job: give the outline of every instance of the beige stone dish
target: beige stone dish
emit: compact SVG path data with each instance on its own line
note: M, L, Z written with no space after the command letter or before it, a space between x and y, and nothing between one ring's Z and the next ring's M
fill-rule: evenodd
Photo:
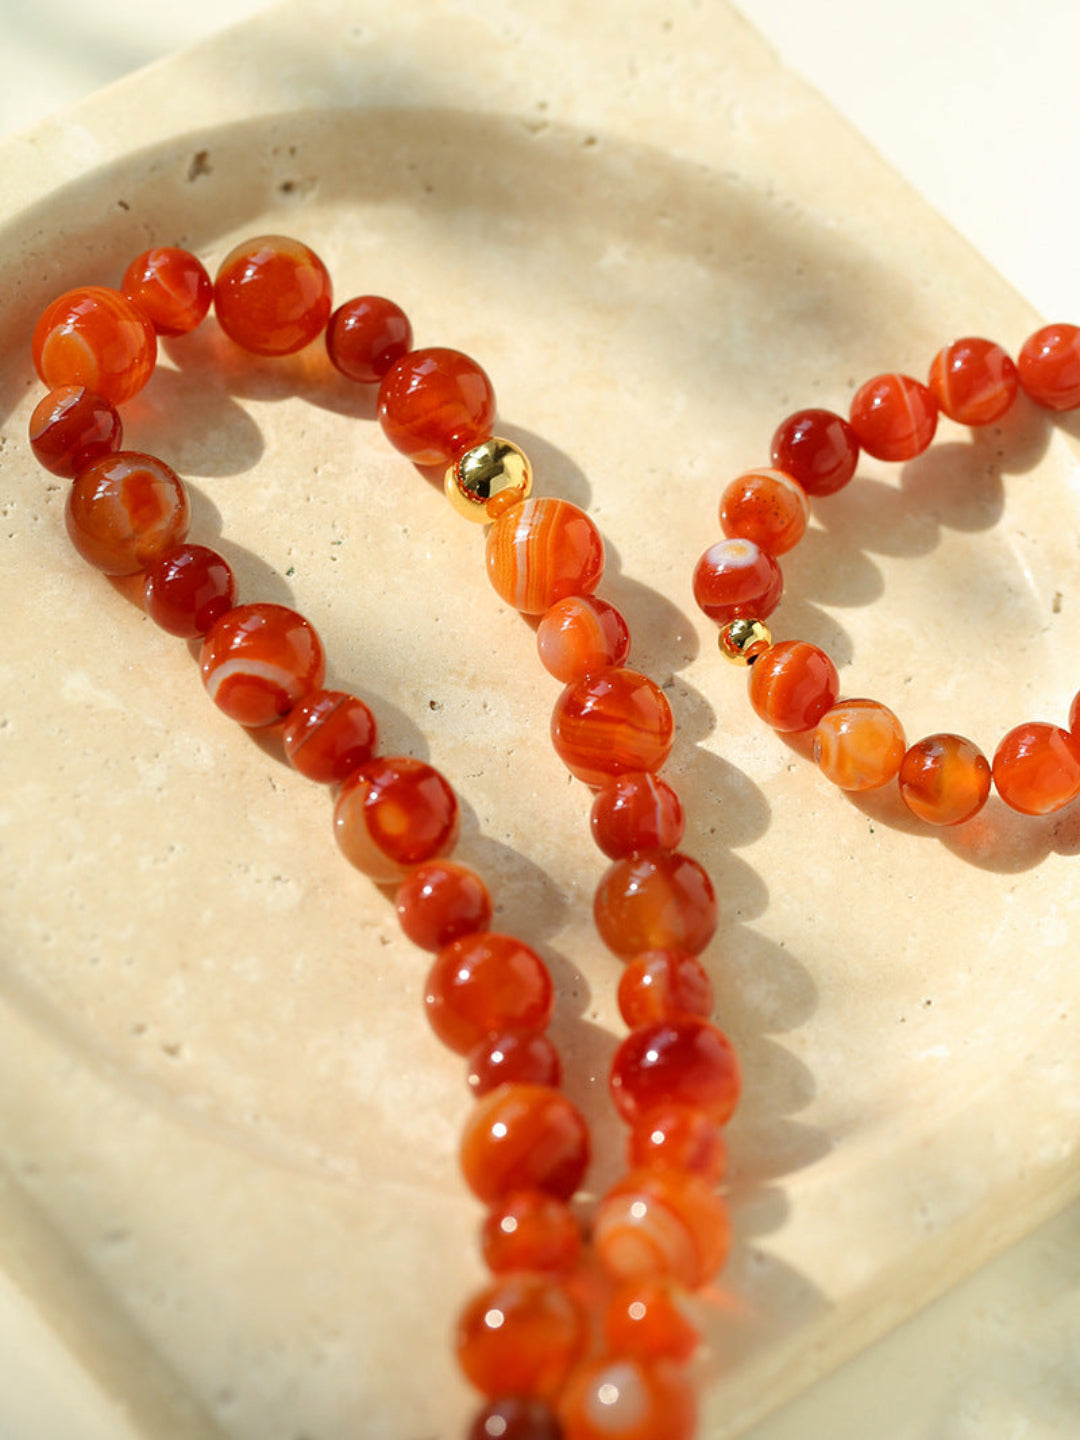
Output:
M243 235L281 230L314 244L345 294L393 294L412 315L420 343L456 344L495 377L504 432L526 444L544 490L587 504L609 542L606 593L630 619L636 664L666 685L681 728L670 772L689 804L689 847L715 875L725 916L711 954L720 1018L745 1060L745 1099L731 1133L737 1252L707 1307L705 1438L731 1437L1064 1203L1079 1187L1080 978L1076 965L1078 814L1026 821L995 803L963 830L937 835L909 820L893 795L849 802L755 718L689 592L692 563L717 533L718 490L766 452L777 420L804 403L844 407L856 383L886 368L918 372L953 334L987 332L1014 350L1036 322L1028 307L724 7L412 0L395 7L316 0L286 6L125 83L3 147L2 319L3 947L0 957L0 1266L112 1410L102 1435L413 1439L459 1435L470 1404L447 1343L452 1314L482 1273L471 1244L478 1212L456 1176L455 1138L469 1103L458 1063L431 1040L418 1001L427 962L401 939L388 899L344 866L331 841L326 799L207 705L190 654L72 554L62 527L63 491L31 462L24 427L39 390L27 356L33 319L51 297L74 283L116 283L128 259L151 243L186 243L213 263ZM603 1080L618 1034L614 963L592 935L588 904L602 866L586 832L587 794L561 771L545 735L556 686L534 661L531 630L497 602L483 574L480 539L381 439L368 398L331 379L315 355L278 365L233 361L212 332L169 346L153 386L127 410L129 444L158 451L192 484L195 538L222 544L247 596L297 604L322 632L334 682L360 690L379 712L386 748L430 757L457 785L467 814L460 854L489 877L504 925L542 947L561 989L556 1033L599 1138L596 1185L615 1173L621 1151ZM903 468L868 465L851 489L817 507L813 532L791 561L774 632L822 642L841 665L845 692L884 699L916 735L955 728L988 748L1023 718L1063 719L1078 683L1077 433L1021 407L1003 428L977 438L946 424L928 456Z

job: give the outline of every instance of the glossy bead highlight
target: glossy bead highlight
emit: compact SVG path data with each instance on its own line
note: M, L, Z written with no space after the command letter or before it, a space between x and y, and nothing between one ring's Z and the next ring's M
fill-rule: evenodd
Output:
M591 519L576 506L564 500L542 497L516 503L500 516L490 528L486 542L486 562L488 577L497 593L508 605L525 614L541 615L565 597L591 594L596 589L603 572L604 554L601 536Z
M808 495L819 497L835 493L849 482L856 472L859 455L859 442L847 419L825 409L809 408L795 413L784 420L773 435L770 450L773 465L796 480Z
M449 860L436 860L416 867L404 879L398 889L395 903L402 930L414 944L425 950L437 951L463 936L488 929L492 914L492 900L485 882L473 870Z
M34 407L29 426L29 439L35 457L44 468L62 477L72 478L89 465L120 450L123 432L120 415L109 401L82 386L64 386L50 392Z
M1002 417L1015 401L1019 386L1016 366L1006 352L994 342L977 337L966 337L952 342L937 353L931 365L928 384L942 412L958 423L973 427L991 423Z
M750 540L762 550L775 557L782 555L795 547L805 534L810 515L807 495L798 482L779 469L749 471L729 483L721 495L719 516L722 530L727 537Z
M884 785L897 774L907 749L903 729L894 713L881 703L867 699L844 700L830 708L820 720L814 732L814 759L824 775L840 788L849 791L864 791Z
M492 1033L513 1029L543 1031L551 1019L554 997L553 983L545 963L529 946L507 934L479 932L457 939L440 951L427 977L424 999L428 1021L443 1044L463 1055Z
M391 367L411 349L412 327L404 311L392 301L379 296L364 295L348 300L333 313L328 323L326 334L327 351L333 364L345 376L359 383L378 384Z
M79 472L67 495L65 519L69 536L78 553L94 567L112 576L133 575L148 568L185 539L190 521L190 510L185 488L176 473L159 458L137 452L120 451L95 461Z
M773 645L755 661L750 670L748 688L751 704L757 715L774 729L782 733L795 733L813 728L836 702L839 692L839 676L829 656L815 645L799 641L783 641Z
M204 319L211 304L213 289L210 277L202 263L191 252L175 247L155 247L141 254L128 266L120 288L147 317L159 335L180 336L193 331Z
M936 734L924 738L909 748L905 754L898 773L898 783L902 798L911 812L929 824L947 826L963 823L981 810L989 794L991 783L991 766L980 749L964 737L952 734Z
M696 955L705 949L715 931L717 920L717 901L709 876L696 861L681 852L641 852L616 861L603 875L594 898L594 920L602 942L617 955L628 960L647 951L674 950Z
M496 1204L517 1190L536 1189L568 1201L579 1188L588 1164L590 1149L588 1129L579 1111L562 1092L541 1085L505 1083L480 1100L465 1125L461 1148L461 1164L465 1180L475 1195L487 1204Z
M994 785L1007 805L1023 814L1044 815L1062 809L1080 795L1080 742L1067 730L1042 722L1027 722L1009 731L997 747L992 767Z
M784 584L776 559L749 539L725 539L710 546L697 563L693 576L693 591L697 604L708 617L722 624L740 618L765 619L777 607Z
M34 365L40 378L51 389L70 386L82 386L118 406L138 393L154 373L157 351L155 329L141 310L119 291L102 286L88 286L69 291L51 303L39 318L33 334L32 349Z
M347 860L377 883L386 884L401 881L412 867L450 854L456 842L461 818L454 790L436 768L411 757L376 757L354 772L342 786L334 810L335 839Z
M538 656L545 668L557 679L568 684L596 671L624 663L629 653L630 637L626 621L614 606L594 595L573 595L558 601L543 614L537 629Z
M384 375L379 390L379 419L388 440L418 466L446 465L491 433L496 414L495 393L489 377L475 361L457 350L439 347L412 350L397 360Z
M181 545L168 551L147 569L144 585L144 606L151 619L167 632L183 638L194 638L206 635L219 618L235 605L237 590L234 574L225 559L212 549L197 545Z
M377 727L374 715L361 699L345 692L319 689L306 696L289 714L282 732L283 744L287 758L298 772L316 783L330 785L341 784L356 770L373 757L377 740Z
M654 772L662 766L669 755L674 736L674 720L666 696L649 677L629 669L618 667L592 673L566 687L555 703L551 724L551 738L557 754L573 775L587 784L598 788L615 775L639 771Z
M266 235L247 240L230 251L220 265L214 284L214 303L217 319L228 337L246 351L263 356L279 357L297 352L317 338L325 328L331 312L332 298L330 277L322 261L308 246L286 236Z
M615 1106L627 1123L634 1124L658 1107L672 1103L689 1106L707 1113L717 1124L727 1124L736 1106L740 1091L740 1071L734 1050L726 1036L705 1020L689 1016L681 1016L636 1029L619 1045L611 1066L610 1087Z
M266 603L235 606L218 619L204 638L200 659L201 673L208 695L225 714L247 728L262 728L283 719L307 694L321 686L325 671L325 653L316 631L304 617L288 607Z
M613 859L623 858L637 851L655 849L674 850L681 841L685 826L683 807L675 790L655 774L631 771L608 780L597 793L590 813L590 824L593 840L604 854Z
M1053 324L1040 329L1025 341L1018 357L1017 365L1020 383L1027 395L1038 404L1058 412L1070 410L1080 406L1080 327L1070 324Z
M896 372L871 378L857 391L851 403L850 420L862 449L877 459L895 462L910 460L929 447L936 431L938 408L931 390L911 377Z
M587 1326L582 1310L561 1281L541 1275L515 1274L497 1278L467 1304L457 1324L457 1356L464 1374L477 1389L492 1398L508 1392L519 1397L553 1398L586 1346Z

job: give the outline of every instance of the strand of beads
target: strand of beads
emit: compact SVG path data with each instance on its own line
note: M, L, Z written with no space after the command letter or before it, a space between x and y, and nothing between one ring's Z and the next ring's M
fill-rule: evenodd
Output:
M869 791L896 779L909 811L932 825L957 825L979 813L994 783L1005 804L1024 814L1041 815L1059 810L1080 795L1080 693L1071 702L1067 728L1031 721L1010 730L998 744L992 764L972 741L950 732L930 735L909 746L899 719L887 706L866 698L839 700L839 677L831 658L816 645L796 640L774 643L764 622L780 602L783 586L779 558L801 540L809 519L809 498L834 494L854 477L861 450L880 460L902 462L920 455L933 441L940 412L971 428L992 424L1008 413L1021 389L1033 402L1055 413L1080 408L1080 326L1057 324L1040 328L1024 343L1016 364L998 344L975 336L954 341L935 355L926 385L902 373L880 374L858 389L847 419L824 409L801 410L784 419L772 437L772 468L748 472L728 484L720 499L720 522L726 539L710 547L698 561L693 580L695 598L704 612L720 624L720 651L728 660L750 665L749 698L756 713L778 732L813 732L813 757L824 774L842 790Z

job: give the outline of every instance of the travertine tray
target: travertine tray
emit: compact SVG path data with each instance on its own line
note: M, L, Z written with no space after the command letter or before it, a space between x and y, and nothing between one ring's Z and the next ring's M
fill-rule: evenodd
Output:
M469 1103L458 1063L431 1040L418 1001L427 962L401 939L388 900L342 864L330 838L327 800L206 704L191 655L72 554L62 528L63 493L27 457L25 423L39 391L27 357L32 320L52 295L77 282L113 283L147 243L187 243L213 263L242 235L278 229L314 243L344 294L393 294L413 316L419 343L451 343L477 356L496 379L503 429L531 451L540 488L588 505L610 542L606 593L631 621L635 663L666 684L681 728L670 772L690 804L688 847L711 867L725 912L710 958L721 1020L744 1056L746 1095L730 1139L738 1249L708 1308L706 1437L732 1436L1063 1203L1078 1186L1077 813L1034 822L991 807L962 831L931 834L886 796L850 803L754 717L689 594L692 563L717 533L716 498L727 477L764 458L775 422L799 404L845 405L855 383L884 368L919 372L952 334L986 332L1015 349L1036 318L726 7L414 0L393 7L315 0L290 5L129 81L3 149L1 476L3 499L3 947L0 959L0 1265L115 1410L115 1435L413 1439L458 1435L471 1403L449 1357L448 1325L481 1270L471 1244L478 1212L456 1175L455 1138ZM368 397L346 388L314 354L276 365L234 360L212 330L176 345L128 417L128 443L160 452L193 486L196 537L222 545L247 596L295 603L323 633L335 682L361 691L379 712L386 748L430 757L458 786L467 812L460 854L490 878L503 925L541 945L561 990L556 1032L600 1139L595 1186L616 1173L620 1143L605 1097L604 1072L620 1031L612 997L618 968L591 934L588 904L602 865L586 834L587 792L567 780L545 738L556 686L534 661L531 630L497 602L483 574L480 540L380 437ZM1022 718L1062 720L1076 686L1078 465L1070 432L1021 407L1004 429L975 438L946 424L932 453L904 469L875 467L817 511L814 531L790 562L775 631L823 643L843 666L844 688L891 703L914 735L957 728L989 748Z

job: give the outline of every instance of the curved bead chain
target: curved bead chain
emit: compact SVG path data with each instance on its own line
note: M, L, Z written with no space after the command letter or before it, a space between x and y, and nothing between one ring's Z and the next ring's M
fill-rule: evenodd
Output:
M470 1428L471 1440L689 1440L695 1425L695 1395L685 1365L701 1338L686 1311L685 1296L717 1274L730 1246L730 1224L716 1188L726 1163L722 1130L739 1098L739 1069L728 1039L710 1023L713 987L698 957L716 930L717 900L702 866L679 850L684 814L676 792L657 775L671 748L674 726L667 700L651 679L627 667L630 631L616 608L594 594L603 575L603 540L585 513L564 500L531 498L531 468L519 448L494 436L495 392L480 366L454 349L413 349L410 321L392 301L364 295L332 310L330 279L318 256L297 241L273 236L248 241L226 256L213 283L197 257L169 246L149 251L130 265L119 290L85 286L53 301L34 330L34 363L50 391L33 412L30 443L43 466L73 481L64 514L75 549L105 574L141 576L146 613L171 634L201 639L200 669L208 694L225 713L249 729L280 724L286 756L301 774L333 789L335 837L345 857L377 883L395 886L398 918L406 937L435 956L425 986L425 1010L436 1037L464 1058L476 1105L465 1126L460 1159L466 1182L487 1208L480 1245L493 1280L464 1308L456 1331L460 1367L488 1401ZM551 739L568 769L595 790L591 834L611 863L597 887L594 911L599 937L626 964L617 996L630 1033L617 1050L609 1081L616 1108L629 1125L628 1172L600 1199L589 1239L570 1203L582 1183L591 1150L585 1121L560 1088L561 1060L548 1034L555 989L544 961L517 937L489 932L492 900L480 876L449 858L458 835L458 801L446 778L423 761L379 754L377 722L362 698L323 688L326 659L313 626L285 605L237 602L235 579L222 555L186 541L190 509L181 479L157 457L123 450L119 410L153 375L158 334L180 336L197 328L213 303L221 329L240 347L258 355L290 355L324 334L333 365L357 383L378 384L379 416L388 439L418 465L446 465L446 492L457 512L487 524L486 561L491 584L509 605L539 619L537 639L541 662L565 686L554 707ZM607 1280L598 1286L585 1257L590 1249Z
M835 493L854 477L861 449L880 460L900 462L915 458L932 444L940 411L959 424L976 427L994 423L1007 413L1021 390L1037 404L1055 413L1080 408L1080 326L1056 323L1039 329L1024 343L1016 363L996 343L975 336L954 341L935 356L926 385L902 373L879 375L861 387L852 400L849 420L822 408L797 411L782 422L772 438L772 469L750 471L729 483L720 499L720 522L726 539L710 547L697 563L693 583L698 606L720 624L720 650L731 661L750 665L749 698L756 713L778 732L813 731L813 757L823 773L841 789L859 791L877 788L896 778L905 804L920 819L934 825L956 825L971 818L986 804L992 781L1005 803L1021 813L1039 815L1058 811L1080 795L1080 693L1072 700L1066 727L1026 721L1003 736L991 763L972 741L952 733L932 734L909 746L899 719L884 705L869 699L839 699L839 678L832 660L817 646L799 640L774 643L764 622L781 600L783 581L778 558L800 542L809 521L809 498Z

